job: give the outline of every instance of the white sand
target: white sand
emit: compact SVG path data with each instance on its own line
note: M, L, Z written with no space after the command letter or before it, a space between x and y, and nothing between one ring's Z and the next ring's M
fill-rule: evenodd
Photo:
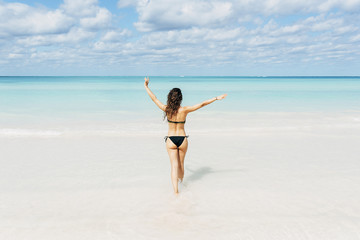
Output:
M96 128L91 124L79 126L49 126L43 129L9 128L0 130L0 239L78 239L283 239L360 239L360 114L355 112L343 113L249 113L215 116L205 113L189 116L187 123L187 132L190 136L188 154L185 160L185 178L178 197L174 197L170 179L170 165L163 139L166 132L166 125L155 120L115 123Z

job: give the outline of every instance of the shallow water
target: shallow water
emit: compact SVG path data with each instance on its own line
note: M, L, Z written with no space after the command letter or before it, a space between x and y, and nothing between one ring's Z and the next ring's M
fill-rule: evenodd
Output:
M69 118L105 119L142 118L146 116L162 115L152 103L144 90L142 77L0 77L0 105L1 123L8 121L50 121L56 119L63 120ZM150 87L162 102L166 104L166 95L171 88L178 87L182 89L184 97L183 105L192 105L221 94L228 93L226 101L214 103L206 107L206 111L247 112L264 112L283 111L288 112L329 111L360 110L360 77L238 77L151 77Z

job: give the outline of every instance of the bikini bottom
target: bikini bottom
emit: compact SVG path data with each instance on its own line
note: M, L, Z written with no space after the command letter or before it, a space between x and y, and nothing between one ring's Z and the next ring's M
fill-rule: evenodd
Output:
M180 147L184 140L184 139L190 137L188 136L166 136L164 137L165 141L165 143L168 138L177 146L178 149Z

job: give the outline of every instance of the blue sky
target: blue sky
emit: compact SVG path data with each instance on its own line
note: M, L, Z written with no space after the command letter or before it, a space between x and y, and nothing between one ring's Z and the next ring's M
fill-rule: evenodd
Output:
M0 75L228 75L251 76L288 75L360 75L360 0L227 0L223 1L211 0L66 0L5 1L0 0Z

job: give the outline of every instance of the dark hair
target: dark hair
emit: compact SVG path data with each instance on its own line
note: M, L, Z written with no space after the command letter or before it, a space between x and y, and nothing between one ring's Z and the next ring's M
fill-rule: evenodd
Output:
M165 118L166 117L171 118L177 113L179 108L182 101L182 94L180 89L178 88L173 88L169 93L167 99L167 105L164 114L164 120Z

